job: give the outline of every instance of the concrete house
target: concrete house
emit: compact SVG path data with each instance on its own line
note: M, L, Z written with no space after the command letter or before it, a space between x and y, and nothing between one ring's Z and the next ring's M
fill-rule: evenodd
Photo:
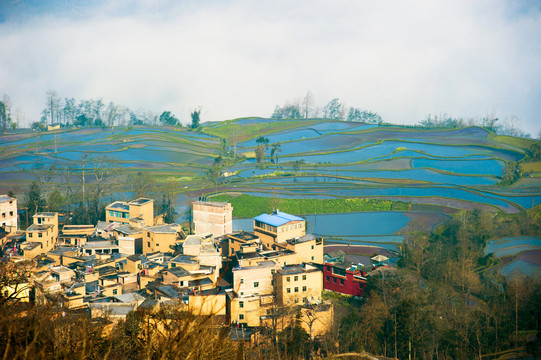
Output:
M17 211L17 199L6 195L0 195L0 227L4 228L6 232L10 233L18 230Z
M231 204L223 202L217 202L197 201L193 203L193 220L195 229L194 234L200 234L209 233L218 236L233 232L232 231L232 213L233 209Z
M276 299L279 305L291 305L307 303L312 303L320 301L323 288L323 272L314 266L307 264L302 265L289 265L284 267L276 272Z
M300 237L306 235L306 221L299 217L275 210L272 214L263 214L253 218L254 235L258 236L265 248L276 250L276 243L282 243L289 239Z
M131 224L136 227L143 226L155 226L154 215L154 200L145 198L140 198L129 202L116 201L106 206L106 222L119 222L123 224Z
M41 252L45 253L53 249L58 236L58 213L50 213L45 212L41 213L36 213L33 217L33 224L27 228L26 233L27 242L39 243ZM35 256L36 245L33 248L27 252L23 248L23 256L29 258L33 257L31 254Z

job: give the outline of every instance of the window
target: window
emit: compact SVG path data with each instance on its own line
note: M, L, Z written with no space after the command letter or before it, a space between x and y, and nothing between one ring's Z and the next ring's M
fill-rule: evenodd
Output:
M288 277L286 278L287 282L290 282L291 281L290 277Z
M171 263L171 268L175 268L176 266L176 264L175 263Z
M326 281L329 282L330 281L330 277L328 276L326 276Z
M244 314L239 314L239 320L244 320Z
M150 237L151 236L149 231L148 233L147 231L147 236Z
M344 280L342 279L340 279L340 284L343 285L344 285Z
M295 303L298 303L299 301L299 299L297 298L295 298Z
M308 299L305 297L303 297L303 302L306 303L308 302Z
M333 278L333 282L336 283L337 281L337 279L335 278Z
M271 269L271 274L275 274L275 269Z
M306 280L307 279L306 275L302 275L302 280Z
M298 281L298 276L294 276L294 281Z
M307 287L305 286L303 286L302 289L303 292L306 292L307 291Z
M311 247L312 251L314 249L314 245L312 245Z
M41 238L42 238L42 233L38 233L38 237Z
M2 217L5 218L6 216L6 214L4 213L2 213Z
M296 286L294 289L294 292L296 292L296 294L299 290L298 286L297 288Z
M13 216L13 211L10 211L10 216Z
M147 242L147 246L150 248L151 247L151 243L149 242Z
M244 308L244 303L245 302L241 301L239 303L239 308Z
M286 292L288 293L291 293L291 289L289 288L288 287Z
M314 256L312 256L311 258L312 262L314 260Z
M240 280L240 284L243 284L244 283L244 279L242 277Z
M254 282L254 288L260 287L259 286L259 282Z
M331 271L331 267L329 266L326 267L327 271Z
M32 238L33 236L33 234L31 233L29 233L29 237Z

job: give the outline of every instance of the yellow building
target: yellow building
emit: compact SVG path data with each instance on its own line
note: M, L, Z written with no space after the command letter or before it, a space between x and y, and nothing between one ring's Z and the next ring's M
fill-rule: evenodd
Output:
M254 235L258 236L266 249L277 249L276 243L280 244L289 239L300 237L305 235L306 231L306 221L299 217L275 210L272 214L263 214L253 218L254 222Z
M123 224L131 224L136 227L143 226L154 226L155 222L154 219L154 200L144 198L140 198L129 202L119 201L114 202L106 207L106 222L119 222Z
M323 237L312 234L308 234L303 236L286 240L285 244L284 244L287 249L294 251L297 255L297 263L307 263L311 262L314 263L323 264L323 254L324 252Z
M173 252L174 245L178 243L182 240L182 234L184 234L181 226L177 224L163 224L165 225L151 226L143 228L143 254L155 252Z
M40 253L44 253L54 248L58 235L58 213L36 213L33 217L33 224L27 228L26 233L27 242L36 243L40 243ZM24 250L23 248L24 257L28 257ZM34 246L32 253L33 255L36 250Z
M307 264L303 265L289 265L284 267L276 272L276 299L278 304L282 306L317 302L321 300L321 295L323 288L323 272L314 266Z
M210 290L200 291L189 295L188 310L194 315L213 315L225 318L227 313L226 300L226 295L225 291L215 288Z
M252 244L257 248L259 248L260 242L259 237L254 234L254 233L242 231L238 231L227 235L227 253L226 255L230 257L241 251L241 247L246 247L251 245L248 244Z

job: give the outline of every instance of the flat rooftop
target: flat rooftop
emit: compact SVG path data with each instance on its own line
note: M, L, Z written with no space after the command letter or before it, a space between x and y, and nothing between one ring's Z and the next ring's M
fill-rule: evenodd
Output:
M170 260L171 262L189 264L194 264L198 263L195 256L181 254L177 256Z
M34 214L33 217L53 217L58 213L52 212L41 212Z
M154 233L169 234L174 234L180 231L180 225L178 224L162 224L164 225L160 225L149 227L144 227L143 229Z
M129 205L131 205L140 206L154 201L152 199L144 198L138 198L138 199L130 201L128 204Z
M230 206L230 204L226 202L222 202L204 201L196 201L192 203L194 204L207 206L218 207L225 207Z
M39 231L37 232L45 231L55 226L52 224L33 224L27 228L27 231L33 232L34 231Z
M251 232L241 231L237 231L239 232L234 232L230 234L229 233L229 237L233 237L236 239L245 240L243 241L256 240L260 238L253 233Z
M120 201L116 201L111 204L109 204L106 208L110 209L114 209L119 210L129 211L129 206L126 202Z
M306 234L306 235L296 238L286 240L287 243L292 244L292 245L309 241L322 238L320 235L314 234Z
M144 229L134 227L130 225L121 225L116 227L115 226L114 230L127 235L140 234L143 230Z
M201 239L199 236L195 235L188 235L185 240L184 242L184 246L189 245L187 246L194 245L201 245Z
M6 195L0 195L0 203L7 202L15 200L15 199L10 197Z

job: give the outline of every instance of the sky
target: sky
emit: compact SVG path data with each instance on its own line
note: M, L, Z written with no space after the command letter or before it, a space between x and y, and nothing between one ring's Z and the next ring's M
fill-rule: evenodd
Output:
M0 0L0 95L8 95L14 107L23 111L27 123L39 120L47 90L55 89L61 98L98 99L156 113L171 111L186 123L191 110L201 106L201 121L217 121L248 116L269 117L276 106L301 99L310 90L321 108L335 97L345 104L377 112L388 123L415 124L428 114L470 118L496 116L537 137L541 132L541 0L447 0L374 1L352 0L207 0L118 0L114 1L52 0Z

